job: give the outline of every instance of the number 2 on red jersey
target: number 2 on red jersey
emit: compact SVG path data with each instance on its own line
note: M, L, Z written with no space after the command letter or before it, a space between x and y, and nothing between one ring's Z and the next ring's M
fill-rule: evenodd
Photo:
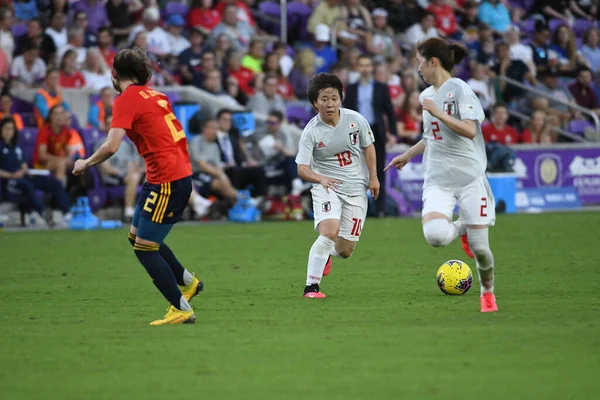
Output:
M434 140L442 140L442 136L438 135L438 134L440 131L439 122L435 121L433 122L432 123L432 131L434 138Z
M156 102L167 112L164 116L165 123L166 123L172 135L174 141L177 142L180 140L185 138L185 134L183 130L184 129L178 130L173 121L176 121L176 116L169 110L168 105L169 105L168 101L161 99Z

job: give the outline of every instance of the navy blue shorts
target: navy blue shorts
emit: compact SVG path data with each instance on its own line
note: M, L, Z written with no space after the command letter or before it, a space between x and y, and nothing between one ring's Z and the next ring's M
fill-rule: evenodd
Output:
M192 175L192 181L194 186L199 194L207 199L211 195L212 191L211 188L214 177L202 172L197 172Z
M133 218L132 225L137 228L137 236L143 239L158 243L162 243L174 224L178 222L181 218L182 214L188 203L192 189L192 181L190 176L176 181L159 184L144 183L143 187L138 200Z

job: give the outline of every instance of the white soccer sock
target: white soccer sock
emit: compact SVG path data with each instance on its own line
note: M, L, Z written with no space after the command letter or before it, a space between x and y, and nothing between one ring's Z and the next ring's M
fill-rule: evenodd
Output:
M191 273L186 269L185 268L183 275L183 281L185 285L189 285L193 280L193 274Z
M442 247L446 246L458 237L460 227L456 223L452 223L446 219L438 218L440 219L435 219L428 222L423 225L423 232L427 242L434 247Z
M455 221L451 223L458 229L458 233L457 236L462 236L466 234L467 233L467 229L465 224L463 222L460 218Z
M337 258L344 258L342 257L341 257L335 248L335 244L333 248L331 251L331 255Z
M180 310L184 311L188 311L193 309L192 308L188 301L182 296L181 295L180 302Z
M470 247L474 254L476 261L477 269L481 286L481 293L489 292L494 293L494 258L489 246L489 228L482 228L480 229L467 229L467 233Z
M306 285L320 284L325 266L329 257L334 249L335 243L334 241L324 236L319 236L310 249L308 260L307 277Z

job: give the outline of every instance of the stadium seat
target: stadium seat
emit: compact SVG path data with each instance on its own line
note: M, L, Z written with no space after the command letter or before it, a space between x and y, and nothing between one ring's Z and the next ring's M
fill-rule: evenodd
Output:
M584 136L586 129L589 129L593 128L593 124L586 120L572 120L569 124L569 131L575 134L582 136Z
M586 19L577 19L573 27L574 32L577 38L582 38L586 30L597 24L592 21L590 21Z
M273 18L279 19L281 14L281 8L279 4L273 1L264 1L259 4L258 9L260 13ZM261 17L258 18L259 25L265 30L279 37L281 31L281 27L279 23L276 23Z
M561 19L552 19L549 21L549 25L548 25L551 32L554 32L559 26L566 24L564 23L566 22Z
M520 27L523 32L528 36L532 36L534 34L535 30L535 26L536 20L532 19L528 19L521 22L521 26Z
M14 37L17 38L23 35L27 32L27 24L25 23L16 23L12 26L11 30Z
M307 28L309 19L312 13L312 8L300 2L295 1L288 4L287 10L288 14L287 20L288 22L288 31L291 37L289 39L292 43L296 40L305 41L309 41L311 38Z
M310 105L302 103L297 103L293 104L288 104L286 110L286 114L289 121L297 125L301 128L304 128L308 122L312 119L315 114L312 110Z
M187 14L189 9L188 5L182 3L174 2L168 2L166 6L166 14L169 15L173 14L177 14L181 15L185 17Z

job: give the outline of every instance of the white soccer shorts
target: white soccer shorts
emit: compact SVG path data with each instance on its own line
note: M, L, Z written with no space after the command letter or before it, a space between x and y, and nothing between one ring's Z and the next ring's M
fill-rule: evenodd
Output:
M315 185L311 190L313 200L314 220L315 231L318 231L318 226L323 220L332 219L336 219L340 221L340 229L338 237L351 241L358 241L362 232L367 213L368 205L366 190L364 195L353 196L349 196L337 193L332 190L327 191L320 185Z
M423 187L423 202L422 217L431 212L437 212L445 215L452 221L454 208L458 203L459 211L459 216L466 225L480 225L493 226L495 223L495 201L486 176L483 173L479 178L464 186L451 188L434 185L428 185Z

